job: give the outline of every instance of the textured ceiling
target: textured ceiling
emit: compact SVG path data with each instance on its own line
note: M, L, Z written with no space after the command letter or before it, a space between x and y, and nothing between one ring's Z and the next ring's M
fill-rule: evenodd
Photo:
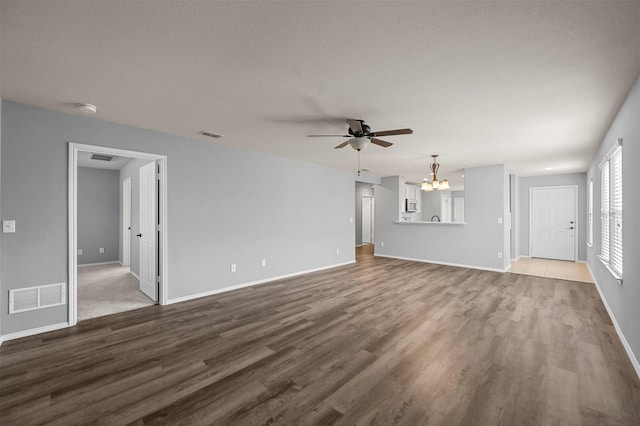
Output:
M578 1L304 2L259 2L37 1L1 2L1 94L4 99L79 114L72 105L81 101L98 105L96 118L198 138L204 143L220 143L356 170L357 153L349 148L333 150L342 139L306 138L307 133L343 134L346 130L345 118L365 119L374 131L411 126L415 134L384 138L396 144L389 148L370 146L362 152L362 166L379 176L400 174L415 182L426 178L430 154L440 154L440 176L457 175L463 167L502 163L519 175L585 171L604 134L640 70L640 1ZM197 135L203 128L226 136L216 141Z

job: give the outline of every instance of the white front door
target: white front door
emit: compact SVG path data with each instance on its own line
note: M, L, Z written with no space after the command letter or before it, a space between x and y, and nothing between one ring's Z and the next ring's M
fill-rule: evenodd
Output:
M555 259L575 261L576 215L576 187L551 187L549 188L532 188L530 201L531 209L530 237L531 241L531 257Z
M367 196L363 196L362 199L362 244L372 243L372 198Z
M140 290L156 302L158 299L158 291L156 265L156 258L157 254L156 245L157 228L156 227L157 220L156 213L156 163L152 162L140 168L140 231L138 235L140 242L139 248L140 278Z

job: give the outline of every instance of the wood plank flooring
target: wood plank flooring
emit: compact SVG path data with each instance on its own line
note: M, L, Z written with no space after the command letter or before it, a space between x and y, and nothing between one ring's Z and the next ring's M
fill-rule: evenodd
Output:
M356 264L164 307L156 306L84 321L79 326L4 343L0 348L0 425L61 424L282 425L556 425L640 425L640 384L593 285L538 277L499 273L373 257L363 253Z

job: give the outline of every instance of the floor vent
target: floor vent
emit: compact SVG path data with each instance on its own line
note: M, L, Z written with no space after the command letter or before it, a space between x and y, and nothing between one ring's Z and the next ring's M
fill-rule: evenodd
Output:
M28 311L38 309L65 304L66 300L65 287L65 283L54 284L9 290L9 314Z

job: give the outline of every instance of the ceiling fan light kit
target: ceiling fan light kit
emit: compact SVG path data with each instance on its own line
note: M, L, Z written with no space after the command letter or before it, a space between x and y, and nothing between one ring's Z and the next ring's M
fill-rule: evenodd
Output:
M336 146L335 149L339 149L349 145L356 150L361 150L371 143L385 148L393 145L393 143L378 139L379 136L390 136L397 135L412 134L413 130L408 128L373 132L370 127L363 120L347 119L346 121L349 126L348 131L346 135L308 135L308 137L341 137L350 138L349 140Z
M370 126L365 124L364 120L345 119L349 126L347 135L308 135L308 137L345 137L350 139L334 147L334 149L341 149L348 145L358 152L358 176L360 176L360 160L359 156L360 152L371 143L385 148L393 145L393 143L378 139L377 136L388 136L408 134L412 134L413 130L409 128L372 132Z
M77 106L80 111L84 113L91 114L95 114L97 111L97 107L93 105L84 103L78 103Z
M358 151L363 149L370 144L371 140L366 137L357 137L350 139L348 142L349 144L353 149Z

